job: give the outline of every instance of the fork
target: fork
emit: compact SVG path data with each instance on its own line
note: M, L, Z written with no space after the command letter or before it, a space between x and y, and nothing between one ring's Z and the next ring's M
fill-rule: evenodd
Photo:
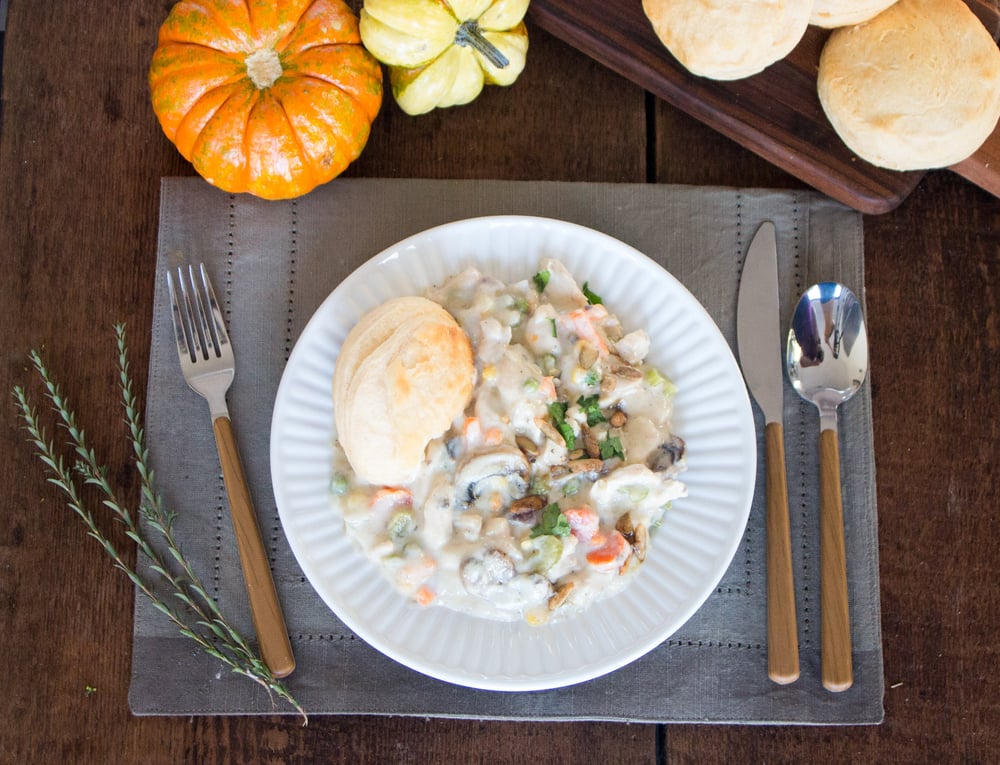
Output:
M226 402L226 394L233 381L235 371L234 354L212 285L204 265L200 263L197 276L194 265L177 268L176 278L168 271L167 282L172 310L173 326L183 375L188 385L208 402L213 428L254 624L263 660L276 678L286 677L294 670L295 662L270 569L261 538L255 512L237 448Z

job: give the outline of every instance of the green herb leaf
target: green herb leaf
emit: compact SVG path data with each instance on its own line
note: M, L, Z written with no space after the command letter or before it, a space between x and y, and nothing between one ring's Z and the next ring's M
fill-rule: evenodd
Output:
M550 319L552 337L557 337L557 325L555 319Z
M568 402L557 402L559 401L548 404L548 410L556 428L564 438L567 449L572 451L575 447L575 434L571 425L566 421L565 417L568 406Z
M533 281L538 291L543 292L548 283L550 278L550 272L547 270L536 273L533 277Z
M618 457L624 459L625 455L619 437L609 437L600 443L599 447L601 459L610 459L614 457Z
M568 406L567 402L556 401L548 404L548 411L550 415L555 422L557 424L565 420L565 416Z
M566 447L569 451L573 451L576 445L575 440L576 437L571 425L568 422L564 421L557 424L557 428L564 439Z
M578 398L577 404L586 415L588 425L593 426L607 421L600 408L599 403L599 396L595 394L587 397L582 396Z
M603 300L600 296L593 292L589 289L588 282L584 282L582 289L584 295L590 304L602 304Z
M552 535L561 537L565 537L569 535L571 530L568 519L562 512L557 504L551 503L543 510L540 523L533 527L530 535L532 538L544 535Z

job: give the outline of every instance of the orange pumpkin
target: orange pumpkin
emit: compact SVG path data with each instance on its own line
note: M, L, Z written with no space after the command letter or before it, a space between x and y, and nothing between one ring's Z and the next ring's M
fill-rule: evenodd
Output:
M363 150L382 101L382 72L379 64L361 44L356 15L342 0L182 0L174 6L161 28L149 73L152 105L166 135L205 180L231 193L247 192L266 199L284 199L299 196L339 175Z

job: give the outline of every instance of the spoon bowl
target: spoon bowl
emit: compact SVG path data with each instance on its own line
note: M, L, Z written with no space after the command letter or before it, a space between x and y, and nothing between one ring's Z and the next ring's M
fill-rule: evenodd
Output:
M809 288L796 305L787 344L786 365L791 384L800 395L818 408L820 419L820 469L821 651L823 686L834 692L847 690L853 683L853 676L841 489L839 449L837 430L837 408L857 392L867 375L868 361L867 333L860 303L848 288L836 282L822 282Z
M861 386L867 374L868 360L867 334L861 306L853 292L843 285L835 282L823 282L810 287L803 295L795 308L787 348L787 365L790 381L800 395L817 406L821 419L821 429L836 428L836 411L838 406L851 398Z

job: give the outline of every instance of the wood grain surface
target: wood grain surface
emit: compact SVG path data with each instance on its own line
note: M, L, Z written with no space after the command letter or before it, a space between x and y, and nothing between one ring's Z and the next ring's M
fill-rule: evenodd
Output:
M923 172L896 172L877 167L855 156L839 138L824 114L816 92L816 76L820 54L830 31L810 26L799 44L788 56L754 76L732 81L719 81L692 75L669 53L655 34L639 0L610 3L599 0L534 0L529 13L538 25L627 78L833 198L866 213L881 214L897 207L919 182ZM952 169L996 195L1000 195L1000 164L988 161L1000 151L1000 128L975 155ZM996 37L999 33L996 0L968 0L969 5Z
M44 478L10 401L0 409L0 647L8 668L0 704L0 763L542 763L879 762L990 763L1000 761L1000 603L996 481L1000 450L1000 201L954 173L941 170L920 178L894 212L866 218L867 295L877 470L886 690L884 725L861 728L510 723L375 717L313 717L305 728L293 717L132 718L127 708L133 592ZM10 0L0 110L0 390L20 384L41 395L26 354L37 347L68 392L93 445L107 456L111 476L133 502L138 499L117 402L112 322L127 321L137 388L144 391L154 282L159 178L193 172L163 137L149 108L145 73L169 0L46 2ZM489 89L472 105L410 119L387 101L364 156L348 172L361 176L578 180L802 187L803 182L584 55L529 20L531 43L526 71L512 89ZM135 555L120 526L104 519L101 526L128 556Z

